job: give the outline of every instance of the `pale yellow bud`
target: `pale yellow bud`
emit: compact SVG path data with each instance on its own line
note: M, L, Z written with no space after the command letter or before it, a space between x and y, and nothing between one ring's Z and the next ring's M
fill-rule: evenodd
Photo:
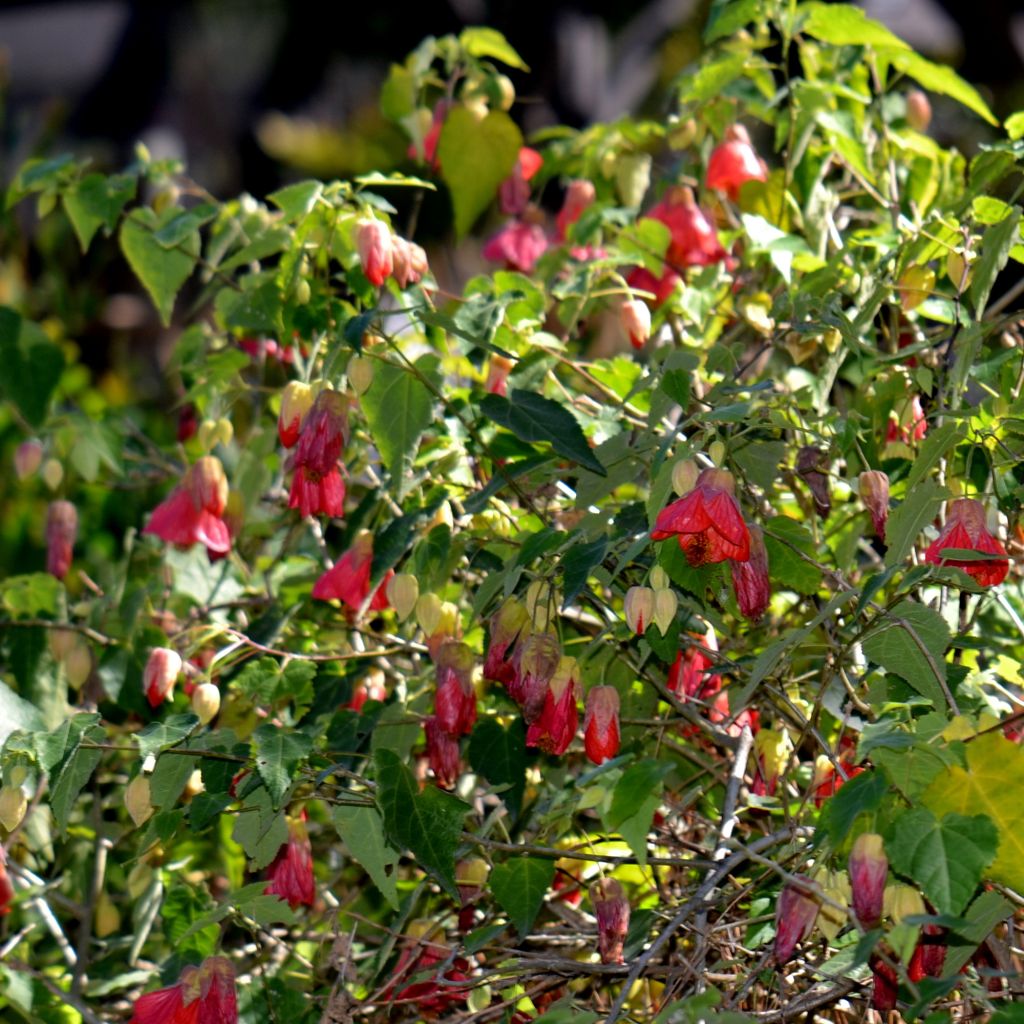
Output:
M394 575L388 582L386 588L386 594L389 602L397 614L399 621L404 621L412 614L416 607L419 594L419 584L417 578L409 573Z
M451 507L448 501L444 500L435 511L428 528L428 532L434 528L440 526L446 526L450 531L454 529L454 519Z
M0 823L9 832L13 831L21 822L26 812L28 804L26 796L20 786L6 784L0 788Z
M220 689L213 682L204 682L194 688L191 699L192 709L199 719L202 725L208 724L219 712L221 701Z
M104 938L119 932L121 923L120 916L115 906L105 891L101 891L97 900L94 922L94 932L97 938Z
M42 467L41 474L45 485L52 491L56 491L60 486L64 477L64 471L61 463L57 459L51 458L46 460Z
M659 565L655 565L650 572L649 580L649 584L655 591L669 588L671 585L670 579L666 571Z
M678 607L678 599L674 591L669 588L659 588L654 591L653 620L662 634L666 635L675 618Z
M511 80L505 74L500 74L495 77L494 83L499 97L498 102L499 109L503 111L508 111L512 106L515 100L515 89Z
M720 467L724 464L726 453L726 446L721 440L715 440L709 445L708 452L709 457L716 466Z
M353 391L360 396L368 392L374 377L374 369L373 360L359 355L353 355L349 361L346 372Z
M442 602L439 596L431 592L419 595L415 605L415 614L417 623L425 635L430 636L436 632L442 616Z
M815 876L826 898L845 907L849 906L852 896L850 883L846 872L841 871L834 873L825 871ZM815 924L824 937L831 942L846 924L847 913L835 906L823 902L819 910Z
M139 774L129 784L126 789L124 798L125 806L136 827L141 826L153 813L149 780L145 775Z
M57 628L50 631L49 636L49 642L51 653L56 660L63 662L75 645L78 638L77 634L74 630Z
M913 887L900 883L893 883L885 887L883 898L883 913L897 925L901 924L906 917L925 914L926 910L921 894Z
M624 603L624 612L626 623L635 634L642 635L653 617L655 594L651 588L644 586L632 586L626 593Z
M92 656L87 644L77 636L73 645L64 660L64 665L68 683L75 690L80 689L88 679L92 670Z
M682 460L674 465L672 471L672 485L675 493L681 496L691 492L695 486L700 470L693 460Z

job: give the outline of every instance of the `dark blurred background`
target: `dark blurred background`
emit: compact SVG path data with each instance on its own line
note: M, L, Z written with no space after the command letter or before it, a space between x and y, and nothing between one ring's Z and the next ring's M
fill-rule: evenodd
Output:
M531 68L530 74L511 73L520 98L512 112L527 133L555 121L578 126L631 113L662 113L667 83L697 55L710 0L604 0L587 4L556 0L434 0L406 5L269 0L61 0L20 2L0 2L0 176L6 181L26 156L88 146L102 167L115 167L127 159L136 140L143 139L156 156L181 156L193 177L221 197L246 190L259 196L296 175L339 176L403 163L407 140L379 114L377 92L391 62L400 61L425 36L456 32L465 25L488 24L503 31ZM984 92L1001 117L1024 105L1024 8L1014 0L982 0L968 5L950 0L867 0L866 10L931 58L949 62Z

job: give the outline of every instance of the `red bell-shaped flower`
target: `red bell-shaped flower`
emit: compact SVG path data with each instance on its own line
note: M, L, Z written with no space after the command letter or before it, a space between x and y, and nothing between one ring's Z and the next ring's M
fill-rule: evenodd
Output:
M360 609L370 591L370 578L373 556L373 540L369 531L363 530L357 534L350 549L345 552L332 568L326 571L317 581L312 590L312 598L320 600L340 599L354 613ZM387 583L394 574L390 569L375 591L369 606L371 610L382 610L388 607L386 589Z
M312 849L305 824L305 811L301 817L290 821L288 826L289 838L282 846L268 868L268 884L263 893L285 899L293 910L301 904L312 905L315 898L315 887L313 873Z
M620 703L619 693L613 685L593 686L587 694L586 709L584 720L584 743L587 756L593 763L599 765L617 755L620 745L620 725L619 721Z
M487 241L483 249L483 257L490 261L503 264L508 269L528 273L532 271L536 262L548 247L548 240L541 225L524 220L510 221Z
M980 501L962 498L951 502L948 508L946 523L938 537L925 551L925 561L932 564L956 566L968 573L980 586L989 587L1002 583L1008 572L1009 564L1005 547L987 530L985 507ZM996 557L973 560L946 557L945 553L951 549L971 550Z
M14 896L14 891L12 882L6 868L7 860L6 850L0 845L0 916L8 914L11 909L10 905Z
M776 931L774 951L777 964L782 965L789 961L798 944L810 934L819 911L819 903L815 896L809 879L804 876L797 875L800 884L787 884L780 893L776 907Z
M337 391L323 390L303 419L296 450L292 462L294 473L289 500L289 507L298 509L302 516L321 514L340 518L344 509L345 489L338 464L342 448L348 436L347 405L345 397Z
M710 468L700 472L695 488L659 512L651 538L656 541L677 535L679 544L691 567L728 560L744 562L750 558L750 535L734 495L735 487L732 475L724 469Z
M231 548L231 534L222 517L227 503L228 487L222 464L215 456L206 455L200 458L188 471L180 484L153 512L143 533L152 534L180 547L189 547L197 543L203 543L211 556L224 556Z
M145 994L136 1001L130 1024L237 1024L238 1016L234 968L227 958L219 956L205 958L201 966L187 966L182 971L178 982L174 985Z
M47 551L47 571L59 580L63 580L69 570L78 529L78 516L76 508L70 501L58 500L50 503L47 512L46 529Z
M563 656L557 669L548 684L541 713L530 725L527 731L526 746L539 747L548 753L559 755L565 752L577 731L578 723L578 667L575 657Z
M750 555L747 561L730 560L729 565L735 595L742 615L752 621L758 620L767 608L771 595L771 587L768 572L768 556L764 543L762 530L757 525L749 525L748 529L750 540Z
M723 140L712 152L708 162L705 183L709 190L720 190L726 193L733 202L737 200L742 184L752 180L763 181L767 179L767 167L753 148L747 129L742 124L734 124L727 129Z
M461 772L460 751L458 737L447 732L441 727L436 716L431 716L424 723L428 761L439 786L446 789L454 786Z
M509 649L528 627L529 615L525 607L515 596L508 598L491 618L489 630L489 641L483 669L484 678L504 683L507 687L512 681L516 672L513 662L508 656Z
M646 216L661 221L669 228L671 238L666 254L666 262L677 268L708 265L726 260L728 254L720 242L714 226L697 204L691 188L683 186L676 186L669 189L664 198L650 210Z
M472 680L474 657L472 650L465 643L449 640L441 645L436 664L437 687L435 701L437 722L441 729L452 736L468 734L477 718L476 698Z
M375 218L366 218L359 221L356 228L356 244L363 272L373 286L380 286L393 272L393 253L391 233L387 225Z
M594 906L598 929L598 948L602 964L623 964L623 950L628 931L630 916L630 905L621 884L613 878L602 878L591 887L590 894Z

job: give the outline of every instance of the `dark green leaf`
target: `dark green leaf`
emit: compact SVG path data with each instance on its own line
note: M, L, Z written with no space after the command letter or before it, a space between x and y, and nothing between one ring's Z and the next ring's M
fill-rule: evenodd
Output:
M574 416L558 403L535 393L514 388L509 398L490 394L481 401L480 408L484 415L509 430L522 441L529 443L540 441L550 442L555 451L600 475L607 475L604 466L598 461Z
M939 504L950 493L932 479L925 479L906 495L902 503L891 512L886 527L886 542L888 546L884 563L889 567L902 564L919 538L923 529L935 519Z
M521 719L516 718L505 729L494 718L483 718L477 724L470 739L467 752L469 762L474 771L481 775L493 786L509 786L501 796L514 819L519 815L525 786L526 751L525 742L525 731Z
M62 833L66 832L71 813L78 799L79 794L91 777L101 758L102 750L82 747L78 745L84 740L94 743L100 743L106 739L104 729L97 727L92 727L82 735L71 751L51 773L50 780L50 803L56 821Z
M553 861L527 857L516 857L493 867L490 873L488 883L495 898L509 916L521 939L527 935L543 904L545 895L550 888L554 877L555 865Z
M156 233L178 215L175 207L168 207L159 216L149 207L135 209L123 222L120 233L120 246L130 266L151 297L164 325L169 326L176 295L195 267L200 252L200 242L198 231L186 236L175 248L164 248L156 238Z
M288 838L288 831L283 812L277 810L267 790L262 785L246 794L242 808L236 818L232 836L241 846L250 859L254 870L260 870L268 865Z
M108 232L113 231L125 205L135 196L137 181L135 176L90 174L80 180L62 193L62 201L83 252L87 250L96 231L104 226Z
M939 709L946 705L943 689L946 680L944 654L949 642L949 630L943 618L936 612L915 601L905 600L881 616L877 627L872 627L863 644L864 653L873 661L903 678L918 692L927 698Z
M1011 249L1018 241L1021 216L1020 208L1014 207L1013 212L999 223L988 226L985 230L981 240L979 250L981 255L975 266L973 279L969 289L969 295L976 313L980 317L985 308L997 276L1005 266Z
M311 739L302 733L283 730L267 723L257 728L253 736L256 758L256 767L274 801L278 806L291 787L298 764L307 757L312 747Z
M45 420L52 395L59 381L64 368L64 358L61 351L38 326L7 307L0 307L0 365L4 366L0 378L0 395L17 406L32 426L40 426Z
M954 422L944 424L930 431L922 444L918 455L907 477L906 486L907 493L911 494L943 456L966 436L966 428L963 424Z
M661 802L663 778L671 771L671 765L651 759L646 759L633 764L625 771L614 790L610 807L604 818L605 825L610 829L619 831L627 842L642 866L647 864L647 837L656 811Z
M158 757L155 768L150 776L150 789L151 801L155 807L168 810L175 805L194 771L198 766L198 760L188 755L169 753L164 753Z
M394 910L400 909L394 869L400 856L385 839L383 821L378 810L371 806L335 805L331 811L332 820L339 835L348 848L350 855L366 870L373 882Z
M577 596L586 584L589 573L603 562L608 546L608 538L602 535L593 541L578 543L569 548L563 557L561 563L564 575L562 608L565 609L571 606Z
M839 844L846 838L859 814L874 811L880 804L888 789L888 782L881 772L874 770L868 770L845 782L838 791L825 802L819 821L819 826L825 829L834 843Z
M150 752L154 753L177 743L187 737L199 723L198 717L191 713L170 715L165 721L152 723L136 734L140 750L140 754L144 759Z
M814 594L821 587L822 571L800 554L815 558L814 540L809 530L801 524L785 516L776 516L767 520L764 525L764 541L768 556L769 577L781 586L805 594Z

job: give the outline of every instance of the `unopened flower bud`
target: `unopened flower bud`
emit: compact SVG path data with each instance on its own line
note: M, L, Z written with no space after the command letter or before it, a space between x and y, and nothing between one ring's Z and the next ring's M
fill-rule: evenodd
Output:
M42 467L41 472L42 477L45 484L50 491L55 491L59 488L64 477L64 472L63 467L59 460L52 458L45 461Z
M415 243L396 236L393 240L393 275L400 289L404 290L411 284L418 283L429 268L427 257L422 247Z
M124 799L125 806L136 827L141 826L153 813L150 784L148 779L145 775L139 774L126 787Z
M436 593L428 592L419 596L415 605L415 614L417 623L425 635L429 637L435 633L442 617L442 601Z
M615 687L609 685L593 686L587 695L584 723L584 740L587 756L594 764L601 764L617 755L620 744L620 697Z
M185 484L197 508L207 511L216 516L221 516L226 506L229 487L222 463L216 456L204 455L186 473Z
M674 492L681 496L686 494L693 490L696 484L700 471L696 463L691 460L681 460L674 465L672 471L672 484Z
M379 286L393 273L393 249L391 232L384 223L374 218L367 218L359 221L356 227L356 244L363 271L367 279L375 286Z
M906 917L926 914L925 904L922 897L918 890L908 885L900 883L893 883L885 887L883 898L883 914L892 920L895 925L901 924Z
M645 586L634 586L629 588L625 596L624 605L625 620L630 629L638 635L643 635L647 624L651 621L654 611L655 592L650 588Z
M192 709L199 719L202 725L208 724L219 712L221 701L220 689L213 682L205 682L196 686L192 692L191 703Z
M671 588L660 588L654 590L654 600L652 617L658 628L663 635L667 635L670 628L675 619L678 607L678 597Z
M210 451L218 444L225 446L229 444L233 437L233 427L229 419L223 418L216 420L204 420L198 431L198 439L201 447L206 451Z
M75 690L80 689L88 679L92 671L92 654L87 644L77 636L63 663L68 683Z
M419 596L419 584L416 576L406 573L394 575L386 584L386 595L391 606L395 609L399 621L405 621L415 610Z
M75 506L70 502L64 500L52 501L48 507L46 526L47 554L47 571L60 580L64 579L70 567L78 529L78 515Z
M846 923L847 913L833 904L838 904L844 908L849 907L851 896L851 888L846 872L824 872L817 879L824 895L830 902L823 901L816 920L816 926L828 941L833 941Z
M197 768L192 771L187 781L183 790L183 795L187 798L191 798L205 791L205 786L202 777L201 770Z
M708 456L715 467L722 467L725 462L727 451L726 445L720 439L716 439L708 445Z
M468 903L477 897L485 884L489 875L490 867L486 861L478 857L473 857L460 861L456 866L456 881L463 904Z
M621 884L613 878L602 878L591 887L590 892L598 927L598 950L603 964L623 964L623 950L630 919L630 907Z
M446 499L439 504L430 521L427 532L439 526L446 526L450 531L454 529L454 517L450 503Z
M108 894L104 890L99 893L96 905L93 928L95 936L101 939L119 932L121 924L120 914Z
M557 599L553 589L547 581L540 579L536 579L529 584L524 599L524 605L529 616L537 630L546 630L553 618L557 608Z
M806 483L812 494L816 511L823 517L827 517L831 510L831 500L828 473L828 454L815 446L803 446L798 453L796 467L797 473Z
M636 349L641 349L649 338L651 331L651 316L650 311L646 303L638 299L631 299L623 302L619 308L619 317L622 325L629 338L631 345Z
M787 769L792 748L792 742L786 732L763 728L757 732L754 743L754 750L758 771L764 790L757 795L774 795L778 779Z
M78 640L78 634L71 629L55 628L49 632L49 644L52 655L58 661L64 662Z
M884 541L889 507L889 478L884 472L876 470L869 470L861 473L859 477L859 492L861 499L871 515L875 532L879 539Z
M670 588L671 582L667 572L659 565L655 565L650 572L649 580L649 584L654 591Z
M918 89L912 89L906 95L906 116L907 122L912 129L922 133L926 131L930 124L932 116L931 104L926 94Z
M143 674L143 688L151 707L155 708L171 696L172 688L182 668L182 659L176 651L168 648L158 647L150 652Z
M935 273L930 267L922 265L912 265L905 270L899 280L897 287L900 303L904 313L910 312L919 306L929 297L935 286Z
M488 373L485 388L488 392L504 397L507 393L507 384L508 378L515 364L508 358L496 354L491 356L488 365Z
M362 396L369 390L374 378L374 360L358 355L353 355L350 359L346 369L346 373L353 390L357 395Z
M5 784L0 789L0 823L8 832L12 832L21 822L26 812L28 804L26 796L20 785Z
M282 393L278 423L278 434L284 448L292 448L297 442L300 436L302 423L313 404L315 396L311 385L298 381L290 381L285 387Z
M797 945L809 935L814 926L819 908L819 904L813 893L809 879L798 875L799 884L788 883L781 891L776 906L776 931L774 951L777 964L782 965L790 960Z
M37 472L41 464L43 455L43 446L38 440L30 439L19 444L15 452L14 461L16 474L19 480L23 480Z
M623 205L627 207L639 207L650 185L652 158L649 153L637 152L620 155L615 164L615 178L616 190Z
M509 77L503 74L499 74L493 79L495 91L498 95L497 105L500 110L507 111L511 108L515 100L515 89L513 84Z
M882 837L875 833L863 833L855 840L849 856L848 873L851 881L853 906L857 919L865 929L873 928L880 922L882 915L885 884L888 871L888 860L884 852Z

